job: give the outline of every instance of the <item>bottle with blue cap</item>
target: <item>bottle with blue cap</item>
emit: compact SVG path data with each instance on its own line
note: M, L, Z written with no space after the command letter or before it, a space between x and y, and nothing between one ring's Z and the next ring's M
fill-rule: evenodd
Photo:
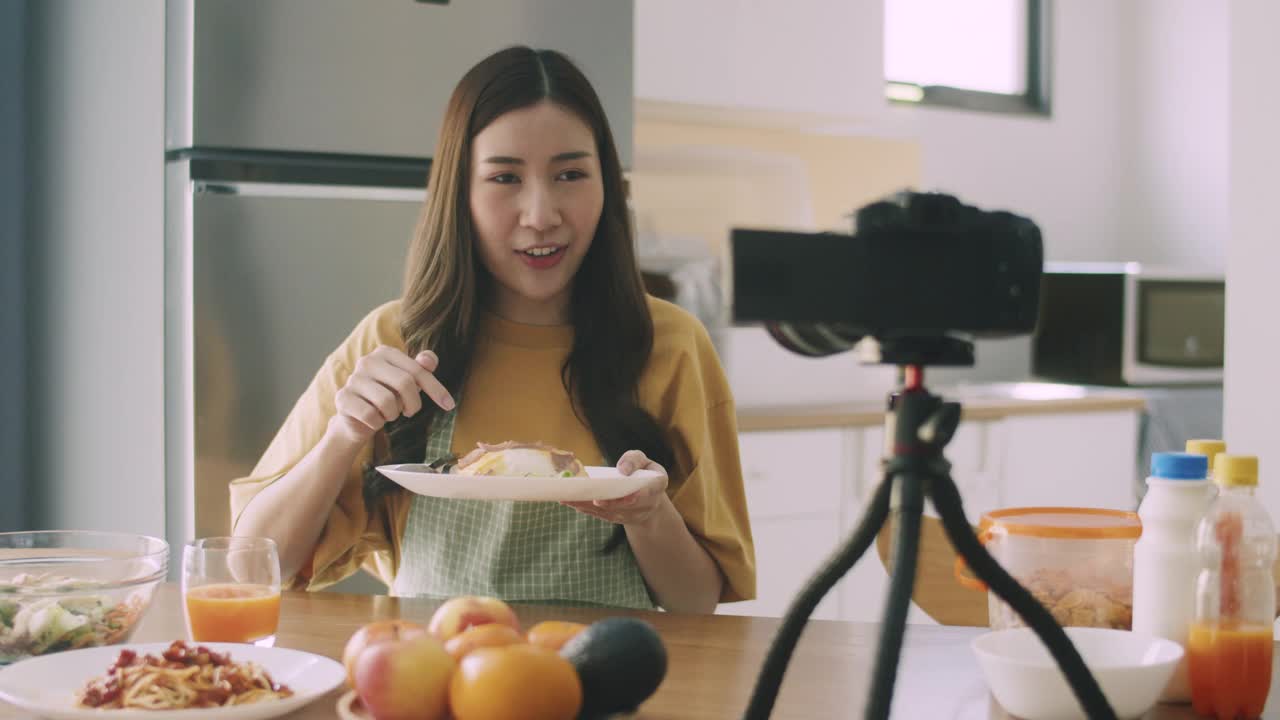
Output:
M1205 455L1193 453L1155 453L1152 458L1152 474L1147 480L1147 491L1138 510L1142 525L1142 533L1134 548L1133 631L1167 638L1186 646L1190 627L1195 617L1196 580L1200 568L1196 551L1196 526L1216 494L1208 475L1209 460ZM1161 697L1164 702L1190 702L1191 696L1185 657L1175 672Z

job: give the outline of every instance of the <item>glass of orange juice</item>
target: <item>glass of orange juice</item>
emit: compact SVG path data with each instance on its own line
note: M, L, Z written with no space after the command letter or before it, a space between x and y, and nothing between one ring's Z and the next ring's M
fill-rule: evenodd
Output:
M270 646L274 644L280 613L280 571L277 545L272 539L245 537L213 537L194 540L184 545L181 584L187 628L194 642L234 642Z

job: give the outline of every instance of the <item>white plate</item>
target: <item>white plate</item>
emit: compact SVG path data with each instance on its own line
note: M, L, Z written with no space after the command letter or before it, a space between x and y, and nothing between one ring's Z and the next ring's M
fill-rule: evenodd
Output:
M650 470L637 470L627 477L613 467L585 467L589 477L545 477L479 476L437 473L425 464L380 465L377 470L413 493L429 496L458 499L541 501L587 501L619 498L641 489L652 487L665 487L667 479L664 474Z
M226 707L170 710L114 709L77 708L75 694L92 679L104 675L123 649L128 648L140 654L161 654L171 643L128 644L67 651L26 659L0 669L0 699L41 717L57 720L259 720L285 714L306 705L345 682L345 668L330 658L295 650L228 643L198 643L218 652L228 654L233 661L258 663L278 682L288 686L295 695L281 700Z

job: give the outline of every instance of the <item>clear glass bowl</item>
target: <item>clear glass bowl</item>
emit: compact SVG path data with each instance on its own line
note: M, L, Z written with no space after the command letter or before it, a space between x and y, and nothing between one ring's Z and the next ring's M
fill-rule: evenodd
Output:
M0 533L0 666L29 657L70 649L108 645L127 641L149 607L156 587L166 576L169 547L163 539L126 533L82 531L38 531L32 532Z

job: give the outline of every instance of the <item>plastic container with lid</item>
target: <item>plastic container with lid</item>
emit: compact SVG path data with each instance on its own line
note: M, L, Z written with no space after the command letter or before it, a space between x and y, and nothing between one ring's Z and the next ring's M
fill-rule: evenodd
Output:
M1221 490L1197 527L1196 547L1201 569L1196 582L1195 617L1189 631L1187 653L1193 706L1197 714L1219 718L1259 718L1269 693L1273 658L1273 623L1276 597L1272 569L1276 553L1275 525L1255 493L1259 478L1257 457L1220 454L1215 458L1214 479Z
M1062 626L1097 627L1130 630L1132 622L1132 581L1134 545L1143 530L1137 513L1097 508L1029 507L1003 509L984 514L978 527L979 538L1000 565L1039 600ZM994 593L989 593L989 624L993 630L1025 625L1019 616ZM964 565L958 558L956 577L964 586L985 591L987 586L963 571Z
M1152 474L1147 480L1148 489L1138 510L1142 525L1142 534L1134 549L1133 614L1133 631L1163 637L1185 646L1195 610L1195 583L1200 567L1195 553L1196 527L1215 494L1208 478L1208 458L1203 454L1180 453L1155 453L1152 458ZM1162 701L1185 702L1191 700L1185 658L1178 666L1161 696Z

